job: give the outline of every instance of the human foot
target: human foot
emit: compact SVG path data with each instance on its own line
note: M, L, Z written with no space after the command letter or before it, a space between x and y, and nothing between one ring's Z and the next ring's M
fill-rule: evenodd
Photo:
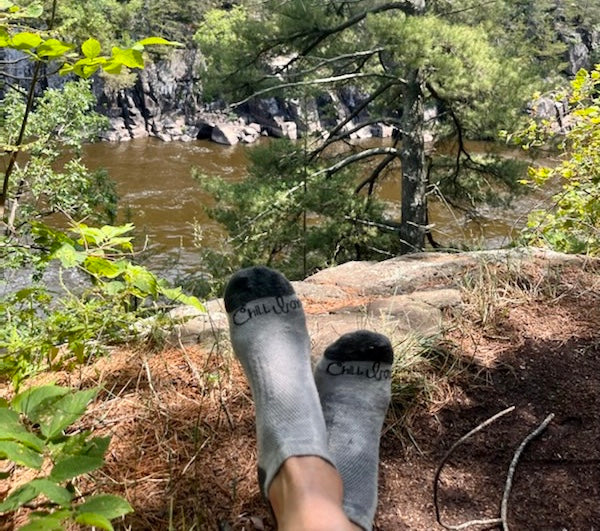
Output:
M383 335L368 331L361 330L342 336L325 350L324 355L315 368L315 379L329 435L329 449L343 480L344 490L343 508L348 518L365 529L371 530L377 502L377 485L380 435L384 419L390 402L393 349L388 339Z
M242 364L250 385L256 408L256 425L258 449L259 481L263 494L267 496L269 486L285 460L294 456L318 456L330 463L325 424L310 365L310 344L302 305L288 280L277 271L261 266L240 270L230 278L223 298L228 315L231 340L234 351Z

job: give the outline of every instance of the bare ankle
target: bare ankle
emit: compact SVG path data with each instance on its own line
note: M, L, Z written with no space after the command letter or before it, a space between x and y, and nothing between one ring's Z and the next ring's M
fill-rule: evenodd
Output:
M269 496L277 521L279 531L352 531L360 529L350 522L344 514L342 507L343 488L341 478L333 466L321 458L312 456L291 457L284 462L269 488Z

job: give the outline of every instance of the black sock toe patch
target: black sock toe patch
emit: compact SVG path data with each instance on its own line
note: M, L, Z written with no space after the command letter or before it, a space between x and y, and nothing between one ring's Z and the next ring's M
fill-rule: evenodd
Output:
M244 269L235 273L229 281L225 289L224 300L226 311L229 313L238 308L253 300L267 297L284 296L291 295L295 293L293 288L289 281L279 272L264 266L256 266Z
M393 363L393 348L388 338L381 334L365 330L360 330L349 333L343 335L326 349L324 355L328 359L338 361L377 361L387 363Z

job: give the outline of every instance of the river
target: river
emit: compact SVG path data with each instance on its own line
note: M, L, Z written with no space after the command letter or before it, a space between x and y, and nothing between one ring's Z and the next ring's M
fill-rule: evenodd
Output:
M217 175L229 180L239 180L245 175L247 150L253 148L241 144L231 147L224 146L207 141L196 141L188 143L174 142L167 143L153 138L145 138L117 144L104 142L86 145L83 159L90 168L106 168L117 185L119 197L119 222L130 221L136 225L138 237L138 247L147 241L148 266L171 279L198 271L198 253L194 243L194 224L202 229L204 244L211 245L224 236L218 225L208 218L204 208L212 203L211 197L203 193L191 174L191 168L195 167L205 174ZM445 244L464 243L475 247L490 248L505 246L524 223L532 200L519 200L509 209L485 209L483 218L467 219L463 214L454 212L441 202L433 202L431 206L430 222L435 225L434 233L437 240ZM377 195L388 203L392 219L399 219L400 186L396 180L387 178L381 184Z

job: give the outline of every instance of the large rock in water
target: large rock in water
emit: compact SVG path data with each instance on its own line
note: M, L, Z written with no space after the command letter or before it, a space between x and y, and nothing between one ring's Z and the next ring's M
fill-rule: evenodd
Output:
M240 133L239 129L232 125L222 124L214 127L211 134L211 140L215 142L220 144L232 146L238 143L240 139Z

